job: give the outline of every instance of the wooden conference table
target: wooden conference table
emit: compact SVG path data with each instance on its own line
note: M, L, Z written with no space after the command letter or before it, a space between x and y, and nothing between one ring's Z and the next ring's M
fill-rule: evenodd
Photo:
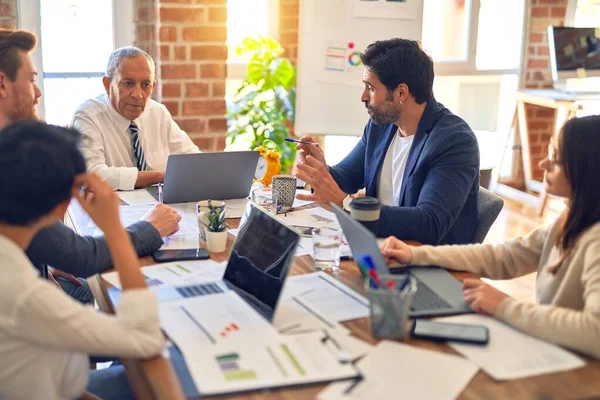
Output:
M500 382L494 381L481 369L458 398L464 399L495 399L499 398L522 399L563 399L600 398L600 362L583 355L587 366L575 370L522 379ZM185 398L174 369L168 358L160 356L148 360L130 359L122 360L138 399L163 399L176 400ZM317 395L326 385L321 384L295 389L284 389L221 397L220 398L241 400L302 399L315 399ZM339 270L331 275L358 292L364 294L362 277L353 261L342 261ZM114 309L107 293L108 283L102 279L101 275L96 275L88 280L99 307L103 311L113 313ZM351 330L354 336L373 344L379 341L372 337L368 317L341 323ZM80 208L72 204L67 215L66 223L83 235L88 218ZM445 344L406 338L403 343L447 353L456 354L450 347ZM314 272L311 256L296 257L291 270L292 275ZM226 260L235 239L229 234L227 251L217 254L211 254L211 259L218 261ZM151 256L140 258L141 266L154 264ZM227 224L232 228L237 228L240 219L230 219ZM431 375L432 384L435 384L436 373L434 369L422 372ZM454 271L456 278L463 279L473 275ZM404 361L398 360L399 365ZM391 398L396 397L390 393Z

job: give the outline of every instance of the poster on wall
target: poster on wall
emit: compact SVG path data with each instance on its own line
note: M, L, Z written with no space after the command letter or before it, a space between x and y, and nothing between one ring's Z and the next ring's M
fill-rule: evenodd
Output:
M421 4L422 0L354 0L354 17L371 18L400 19L417 19L419 12L419 4Z
M338 40L330 39L325 41L323 52L323 67L318 81L325 83L343 85L349 86L362 87L363 68L360 53L361 48L353 40Z

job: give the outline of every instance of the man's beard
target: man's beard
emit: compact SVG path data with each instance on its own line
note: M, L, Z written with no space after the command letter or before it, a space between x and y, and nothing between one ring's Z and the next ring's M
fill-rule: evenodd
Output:
M17 101L14 107L7 113L8 117L11 121L32 120L39 120L39 115L37 111L37 108L33 102L27 101L23 102L21 101Z
M365 103L365 107L371 112L371 120L376 124L389 124L397 122L401 114L401 110L394 108L393 104L389 102L389 107L379 107L378 109L374 109L367 104L369 103Z

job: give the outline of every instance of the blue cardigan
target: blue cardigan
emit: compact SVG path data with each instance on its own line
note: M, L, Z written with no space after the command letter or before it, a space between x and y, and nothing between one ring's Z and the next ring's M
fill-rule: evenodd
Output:
M479 150L475 135L466 122L432 99L427 105L419 123L409 154L403 178L398 206L382 206L378 236L385 237L392 235L405 240L415 240L425 244L462 244L471 242L478 223L477 205L479 186ZM342 190L349 194L366 187L366 196L377 197L380 172L389 146L398 129L394 124L378 125L369 120L359 144L337 165L330 167L331 174Z

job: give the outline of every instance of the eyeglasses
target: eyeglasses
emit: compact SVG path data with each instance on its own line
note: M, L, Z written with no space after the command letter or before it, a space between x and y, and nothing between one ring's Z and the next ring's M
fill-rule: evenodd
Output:
M548 159L550 163L554 166L559 166L561 162L561 161L558 157L558 150L554 147L552 143L550 143L548 149Z

